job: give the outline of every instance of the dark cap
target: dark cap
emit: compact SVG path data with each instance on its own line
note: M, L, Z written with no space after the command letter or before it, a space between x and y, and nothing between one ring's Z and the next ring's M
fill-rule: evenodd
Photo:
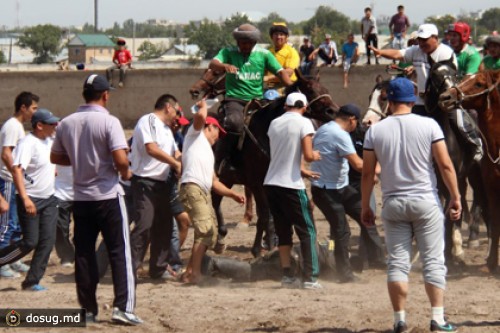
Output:
M61 119L57 117L52 114L48 109L40 108L33 114L31 121L33 127L35 127L37 123L42 122L40 123L49 124L57 124L60 120Z
M361 111L358 106L357 106L354 104L348 104L341 106L338 112L346 115L353 116L357 119L359 120L361 116Z
M126 45L126 41L122 38L118 38L117 43L117 45L123 46Z
M84 83L83 90L103 91L110 90L112 89L109 83L103 76L95 74L92 74L86 78Z
M389 86L387 90L387 97L389 101L400 102L406 103L409 102L415 102L416 98L414 88L414 84L409 79L405 78L397 78L390 81Z

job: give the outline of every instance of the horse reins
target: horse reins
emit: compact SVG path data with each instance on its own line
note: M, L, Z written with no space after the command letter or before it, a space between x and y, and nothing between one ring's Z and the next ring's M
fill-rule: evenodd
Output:
M201 80L206 83L208 84L211 89L213 94L215 94L215 96L217 96L224 93L226 89L225 88L220 90L215 89L216 86L226 77L226 73L223 74L213 82L211 82L203 77L201 77Z
M493 84L489 87L478 93L473 94L469 95L465 95L463 91L457 86L451 87L457 90L457 97L456 106L460 107L461 109L465 111L462 105L462 102L471 99L481 96L486 94L487 102L487 109L491 108L490 96L491 92L497 88L500 82L500 79ZM484 143L485 143L487 156L494 165L500 165L500 148L496 159L493 158L489 150L486 138L482 131L478 127L478 130ZM488 72L488 77L492 83L490 74ZM462 83L464 83L472 79L472 77L467 80Z

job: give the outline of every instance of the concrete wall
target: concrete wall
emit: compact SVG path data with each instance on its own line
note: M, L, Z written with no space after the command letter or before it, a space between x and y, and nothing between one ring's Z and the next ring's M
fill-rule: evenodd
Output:
M152 110L157 97L164 93L170 93L177 97L189 117L189 108L193 104L188 91L190 87L202 74L204 70L196 69L136 69L128 72L125 87L113 90L108 108L115 115L119 117L125 127L132 128L140 116ZM64 71L59 72L20 72L0 73L0 124L14 113L14 100L17 94L23 91L31 91L41 97L40 106L47 108L59 116L65 116L75 111L76 107L84 102L81 93L84 80L92 72L86 71ZM338 68L321 68L320 80L328 89L333 99L337 104L354 103L365 109L368 104L368 96L374 85L377 74L384 74L385 66L380 66L361 66L352 68L350 76L350 85L348 89L342 89L342 70ZM106 75L103 70L95 73Z

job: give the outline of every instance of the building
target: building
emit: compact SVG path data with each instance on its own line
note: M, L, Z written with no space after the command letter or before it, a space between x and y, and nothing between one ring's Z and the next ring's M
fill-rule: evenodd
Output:
M113 56L114 49L115 45L111 39L107 36L102 34L77 34L68 42L68 58L70 64L81 63L91 64L97 62L110 62Z

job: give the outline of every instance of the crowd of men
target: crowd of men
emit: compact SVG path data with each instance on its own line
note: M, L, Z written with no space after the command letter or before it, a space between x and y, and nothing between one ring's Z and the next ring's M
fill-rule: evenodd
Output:
M152 111L139 119L131 139L127 141L119 120L106 109L111 96L109 79L93 73L84 80L82 96L85 102L75 112L61 120L46 109L38 108L39 97L29 92L20 93L16 98L14 116L5 123L0 131L1 155L0 192L0 264L2 277L17 278L20 271L27 272L22 289L39 292L47 289L41 283L54 244L63 266L74 267L78 301L87 311L87 322L96 322L99 309L95 292L101 275L97 259L104 255L109 258L115 294L111 319L120 323L137 325L143 322L134 312L136 280L150 246L148 277L155 279L179 278L183 283L196 284L202 280L202 260L208 249L215 249L219 237L210 195L212 191L244 204L245 198L219 181L215 172L217 162L212 147L220 139L220 156L229 162L243 131L245 105L253 99L264 99L264 86L275 89L278 97L297 80L294 70L300 67L307 71L309 62L317 55L328 64L334 64L338 58L335 45L327 34L324 45L315 49L305 40L302 65L298 52L287 44L289 32L284 23L274 23L269 32L273 45L270 50L259 48L260 30L249 24L243 24L232 31L237 45L221 49L209 65L210 69L226 72L226 96L218 116L209 114L205 100L200 100L183 142L176 139L180 127L188 124L175 97L169 94L159 96ZM381 56L411 63L417 77L417 95L410 80L401 77L390 82L388 93L390 117L367 130L365 143L357 134L361 112L357 105L347 104L341 107L335 119L315 129L311 121L303 116L309 102L301 92L285 95L283 114L272 121L267 133L270 141L270 165L263 183L275 225L284 288L320 289L316 230L303 177L311 181L312 199L329 222L331 239L335 240L335 262L339 283L352 283L360 279L353 272L349 258L350 229L346 219L348 213L361 227L360 250L368 267L387 267L389 295L394 309L394 333L407 332L405 307L410 267L411 242L414 237L422 256L425 286L431 305L431 332L455 332L456 328L444 319L444 296L446 269L443 252L443 210L437 196L436 177L433 165L434 160L452 197L448 209L451 219L459 219L462 207L454 169L447 151L442 131L435 121L425 116L422 96L431 63L452 58L462 76L472 75L480 67L499 68L500 43L497 35L487 39L489 55L481 62L467 43L471 28L459 21L449 28L451 48L439 43L437 28L431 24L421 25L416 35L417 45L403 49L379 50L370 11L367 7L362 29L364 38L377 59ZM384 206L381 214L385 230L386 260L380 237L374 225L374 183L377 176L381 180ZM460 111L450 118L477 149L476 159L482 158L481 142L476 139L473 122L467 112ZM186 239L188 224L194 227L194 239L190 258L182 275L179 249ZM409 24L403 13L404 8L398 8L399 12L392 23L394 38L404 37ZM291 258L294 230L299 239L302 262L300 276L292 269ZM343 51L344 71L357 59L357 47L350 34ZM107 254L95 250L99 233L103 239ZM34 250L30 266L19 260ZM361 183L350 179L350 172L362 173ZM69 238L71 212L74 220L73 243ZM22 125L30 121L32 130L26 136ZM129 194L127 207L125 189ZM311 163L309 170L303 162Z

